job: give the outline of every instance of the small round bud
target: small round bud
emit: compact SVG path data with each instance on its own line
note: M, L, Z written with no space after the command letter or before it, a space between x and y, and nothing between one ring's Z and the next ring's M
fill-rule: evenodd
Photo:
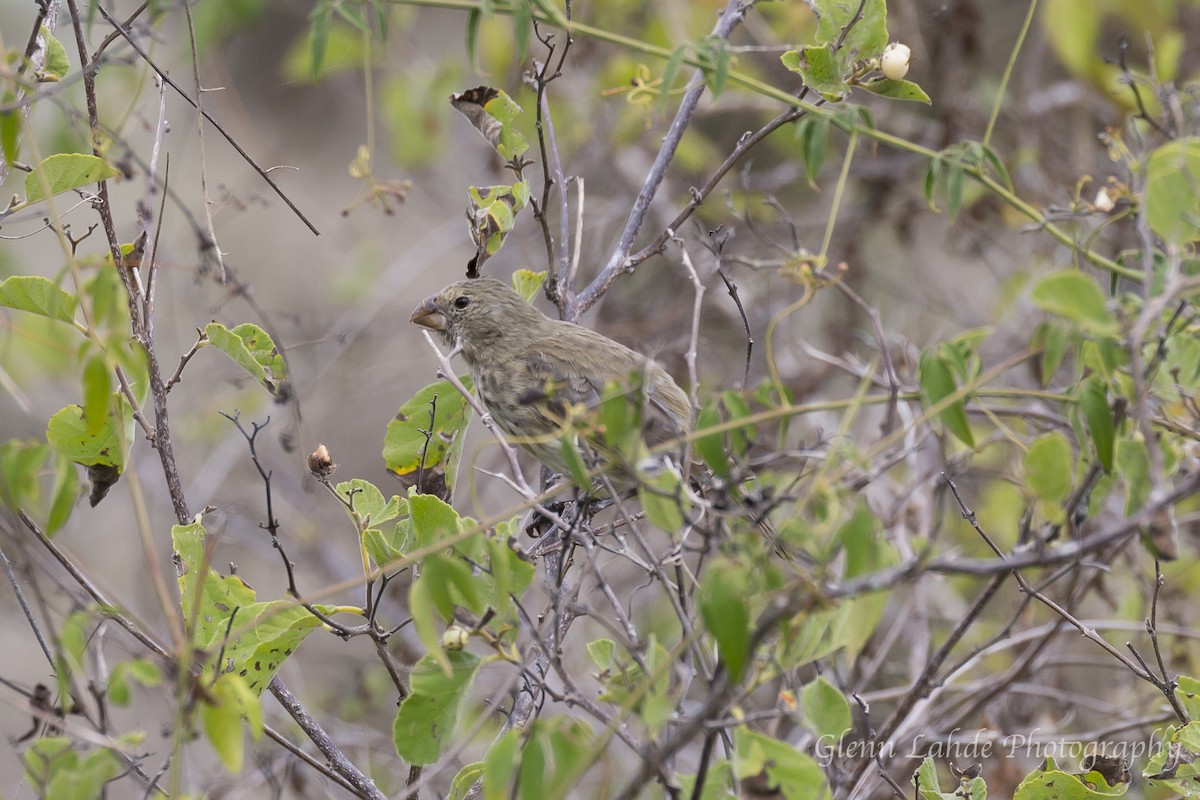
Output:
M309 470L314 474L321 477L327 476L336 470L337 466L333 461L326 447L321 443L312 454L308 456L307 463Z
M470 635L469 631L458 625L451 625L442 635L441 643L443 648L448 651L460 651L464 649L469 641Z
M1097 193L1092 204L1096 211L1103 213L1107 213L1113 210L1115 204L1112 198L1106 188L1101 188Z
M887 79L894 80L902 80L906 75L910 67L911 48L899 42L888 43L880 57L880 70Z

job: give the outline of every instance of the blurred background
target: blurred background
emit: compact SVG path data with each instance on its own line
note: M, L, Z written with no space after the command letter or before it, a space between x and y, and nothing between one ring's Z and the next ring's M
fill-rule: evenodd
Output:
M284 576L265 530L264 490L242 436L218 411L268 426L258 439L258 456L272 475L276 515L302 590L311 591L361 574L355 536L338 505L307 474L304 457L322 442L340 466L335 479L367 478L388 492L401 491L380 458L384 429L404 399L435 378L436 359L408 315L422 298L463 274L473 250L464 215L468 187L512 182L491 147L448 105L448 95L481 84L503 88L525 109L524 128L532 143L534 98L523 82L509 19L484 18L470 59L465 14L447 9L388 6L386 38L366 37L334 14L322 63L314 79L309 4L271 0L202 0L192 6L203 105L319 231L316 236L211 125L204 124L202 150L195 111L170 88L160 173L168 162L170 194L161 220L156 335L158 357L168 375L208 321L261 324L285 351L293 393L278 403L213 348L198 353L169 397L175 449L192 513L213 505L205 526L221 538L216 563L232 562L263 598L283 595ZM920 347L971 328L994 326L1004 333L988 345L1010 354L1029 340L1028 279L1070 255L1027 226L1029 221L969 184L956 219L930 209L922 194L927 160L862 139L851 164L827 250L832 268L844 262L846 283L878 310L907 382ZM1102 3L1043 2L1015 63L991 142L1009 165L1017 194L1040 210L1090 201L1115 168L1102 134L1120 126L1134 99L1119 83L1119 59L1191 76L1200 61L1198 3L1110 1ZM803 294L778 261L822 250L847 141L834 130L824 165L810 183L794 126L786 126L748 154L679 233L706 283L698 370L704 389L743 388L743 322L704 244L719 227L726 272L738 286L756 345L750 365L751 388L766 374L762 338L767 322ZM662 61L583 35L576 40L548 96L565 172L585 181L580 286L605 263L673 113L678 94L658 103L636 84L662 75ZM880 129L936 150L983 135L1028 4L959 0L890 0L889 35L913 48L911 79L923 86L933 105L891 102L856 92ZM150 564L136 533L128 475L94 510L82 503L56 541L83 562L147 627L165 638L168 630L146 570L172 575L168 532L174 518L156 454L143 441L134 446L131 464L159 538ZM676 247L622 278L582 322L660 358L682 382L692 306L692 288ZM385 684L367 643L314 635L281 673L300 696L335 713L351 746L387 753L392 707L377 705ZM80 399L73 331L22 323L25 339L7 335L18 315L0 310L0 366L19 390L0 391L0 439L41 439L51 413ZM102 120L116 132L108 153L127 173L111 185L120 241L133 240L160 100L151 71L128 45L110 46L97 85ZM847 396L855 381L816 358L810 349L866 362L878 353L867 316L835 292L823 292L775 332L775 358L797 401ZM706 93L638 240L647 242L669 222L742 136L780 113L776 102L728 87L717 99ZM672 48L707 35L723 3L715 0L575 3L575 17L593 26ZM732 38L736 68L792 93L801 83L778 62L780 53L810 39L815 20L804 2L760 2ZM37 209L5 219L0 231L0 274L62 274L65 255ZM133 30L152 57L188 94L195 94L187 20L180 7L166 3L152 27L141 16ZM81 84L74 80L37 108L30 122L37 143L63 152L89 149ZM24 686L47 680L46 666L8 592L0 594L1 674ZM517 268L547 269L542 235L528 212L485 272L504 279ZM519 499L494 479L463 473L474 486L455 503L466 514L496 513ZM36 15L33 1L0 5L4 47L21 48ZM56 206L77 239L96 220L91 208L64 194ZM228 281L204 245L203 173ZM473 428L464 463L496 468L497 454ZM0 785L18 787L20 770L13 748L0 748ZM26 713L0 704L0 729L15 737L30 725ZM99 14L84 21L90 51L112 30ZM105 247L99 229L77 246L94 267ZM56 34L79 69L69 17L61 12ZM47 555L9 539L10 556L44 565ZM809 431L834 429L838 417L804 419ZM47 585L49 606L69 612L70 600ZM105 8L124 20L136 4L118 1ZM350 167L369 146L369 177ZM2 189L20 192L18 172ZM528 170L540 195L540 170Z

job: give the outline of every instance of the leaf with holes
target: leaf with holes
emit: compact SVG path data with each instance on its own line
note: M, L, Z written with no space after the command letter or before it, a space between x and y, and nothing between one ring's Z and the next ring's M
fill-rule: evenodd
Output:
M184 620L194 621L193 646L214 658L220 653L218 672L238 675L255 694L263 691L285 660L291 656L306 636L323 623L305 608L290 600L258 602L255 591L236 575L224 576L209 567L205 550L205 529L199 521L188 525L177 525L172 528L172 542ZM315 606L321 613L336 613L332 607Z
M429 492L438 485L444 488L446 498L452 495L463 448L463 436L468 420L468 401L449 382L443 380L423 387L401 406L393 420L387 426L382 454L387 469L402 479L406 486L418 485L419 490ZM459 379L470 389L471 381L466 377ZM433 491L441 497L443 492Z
M521 107L504 91L492 87L480 86L461 93L452 94L450 100L452 106L466 117L475 128L497 151L506 160L518 157L528 149L528 143L515 128L515 122L522 112Z

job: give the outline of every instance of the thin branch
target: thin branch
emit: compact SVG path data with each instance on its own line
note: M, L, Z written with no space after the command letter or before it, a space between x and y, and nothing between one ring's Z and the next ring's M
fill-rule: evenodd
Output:
M1122 653L1094 630L1086 625L1064 608L1031 585L1017 569L1013 569L1012 573L1022 591L1038 600L1049 608L1074 627L1079 633L1099 646L1119 661L1137 677L1157 685L1154 676ZM996 555L1004 559L1004 554L988 535L984 532L977 519L975 513L966 506L954 481L945 475L946 481L955 497L963 517Z
M185 354L180 358L180 362L176 370L164 386L164 393L169 393L172 387L181 380L183 371L191 359L202 346L207 343L207 337L203 330L197 329L198 339Z
M757 131L744 133L725 160L701 187L692 190L690 201L651 243L630 256L628 260L631 267L639 264L653 256L663 252L670 238L669 231L677 231L694 213L704 202L724 177L741 159L745 154L773 132L782 127L801 118L807 111L800 107L792 107L783 112Z
M375 783L347 758L335 742L276 675L268 686L272 694L325 757L333 770L353 787L353 791L361 798L368 800L386 800L386 796L376 787Z
M50 646L43 634L39 625L34 616L15 573L13 566L5 553L0 548L0 562L20 607L52 670L55 669L55 659L52 654Z
M602 270L568 307L566 320L577 322L583 314L603 296L622 273L630 271L635 265L630 256L634 242L648 212L650 204L664 178L680 142L689 125L705 88L705 78L702 70L697 70L689 82L683 98L650 170L635 201L615 249ZM742 20L752 3L741 0L728 0L710 36L725 40Z
M157 65L141 47L126 28L109 14L102 4L97 4L96 9L132 47L138 54L160 77L164 81L201 114L226 140L252 169L253 168L315 236L321 234L316 228L270 177L269 171L259 166L230 134L206 111L165 72ZM67 0L74 10L74 0ZM73 9L73 19L78 19Z

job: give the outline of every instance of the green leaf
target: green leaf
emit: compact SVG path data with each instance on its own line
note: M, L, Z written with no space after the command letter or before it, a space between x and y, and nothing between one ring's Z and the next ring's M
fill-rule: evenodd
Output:
M226 770L235 774L240 772L244 762L244 736L241 723L243 716L249 716L252 732L256 727L261 732L261 709L256 695L249 691L244 680L235 675L222 674L209 690L209 702L201 703L201 717L206 735Z
M1064 269L1046 275L1039 279L1033 288L1031 296L1034 303L1040 308L1076 322L1086 332L1096 336L1116 336L1119 332L1118 324L1108 310L1102 290L1092 277L1076 269Z
M1166 143L1153 151L1148 159L1144 202L1146 221L1154 232L1169 242L1179 245L1184 245L1200 237L1200 137L1186 137Z
M1192 719L1200 718L1200 680L1183 674L1177 676L1175 694Z
M70 64L66 50L62 43L55 38L49 28L43 25L40 29L40 35L44 38L46 49L46 55L39 76L39 80L47 82L58 82L70 72Z
M452 670L445 650L441 646L441 636L438 621L438 613L434 600L432 582L424 579L425 572L420 577L412 582L408 594L408 607L418 638L427 651L427 657L435 660L441 669L448 673Z
M316 83L319 79L326 53L332 15L332 7L328 2L322 0L312 12L309 45L310 62L309 69L311 79Z
M665 109L668 99L671 95L671 91L682 67L686 53L684 45L676 48L668 59L663 72L660 85L662 90L658 93L657 105L660 112Z
M516 215L527 205L529 197L529 187L527 182L523 181L510 186L502 185L483 187L468 187L470 202L467 213L471 235L477 250L477 268L481 267L486 260L497 253L514 227Z
M614 640L603 638L586 643L586 649L589 657L595 666L602 671L608 670L613 665L616 648Z
M69 458L59 454L55 464L55 478L51 502L45 525L46 536L51 536L61 528L69 518L79 493L79 485L77 472Z
M731 474L731 465L725 449L724 438L723 434L709 434L700 436L695 443L696 452L710 469L720 478L727 479ZM699 412L695 429L698 433L712 428L721 423L720 416L714 404L708 403Z
M827 800L832 796L822 768L815 760L788 744L760 733L752 732L743 726L736 729L735 738L734 771L737 778L741 780L760 774L765 776L765 789L777 789L785 800Z
M108 419L109 401L112 390L111 383L111 372L103 356L97 355L89 359L85 364L83 371L84 417L86 421L88 435L95 435L104 427Z
M1193 721L1176 729L1168 728L1169 736L1165 737L1149 760L1142 774L1151 790L1164 795L1170 793L1176 796L1190 798L1196 796L1196 787L1200 780L1200 759L1195 758L1200 752L1200 723ZM1122 791L1127 787L1123 784L1118 787Z
M598 697L601 701L617 704L635 709L639 714L643 723L653 732L670 720L674 704L670 697L672 661L663 645L651 634L648 638L643 657L644 669L640 663L617 663L604 683L604 692Z
M923 193L926 203L930 210L936 213L940 213L940 210L935 201L936 188L941 178L942 170L944 166L944 160L940 155L931 159L924 175L923 188Z
M808 727L824 741L837 742L850 730L852 723L852 713L848 702L843 693L823 676L819 675L816 679L805 686L802 692L802 705L804 718Z
M106 784L125 772L125 765L111 749L99 749L81 758L81 752L73 749L69 740L59 737L42 737L29 744L22 757L26 778L38 796L50 800L98 800L105 795Z
M865 504L858 504L849 519L838 529L837 538L845 553L844 579L856 578L887 566L892 560L893 553L883 539L877 535L880 524Z
M357 517L356 523L362 520L372 526L381 526L407 512L407 500L394 495L389 499L385 500L383 493L371 482L361 479L355 479L340 483L334 488L337 495L352 505L353 511L346 509L353 519Z
M727 80L731 61L731 54L726 40L719 37L711 36L703 39L695 45L701 69L707 85L714 97L719 96L723 89ZM669 87L664 80L663 89L664 97Z
M533 18L529 4L529 0L518 0L513 4L511 13L514 37L517 45L516 59L517 63L523 63L528 53L529 41Z
M83 675L85 668L85 653L93 624L93 619L91 613L84 611L76 611L69 615L63 623L58 633L59 643L64 658L72 673L78 675Z
M1065 325L1056 321L1052 323L1043 323L1038 326L1031 341L1032 346L1041 348L1042 354L1040 365L1040 382L1043 387L1048 386L1065 358L1069 344L1069 338L1067 329Z
M1123 438L1116 441L1115 460L1118 473L1126 485L1126 495L1125 516L1130 516L1141 509L1150 491L1150 465L1148 453L1144 442L1139 439Z
M405 556L411 547L412 541L411 524L408 519L403 519L387 530L379 528L370 528L363 531L362 536L362 546L376 566L382 566L390 563Z
M323 623L306 609L289 600L258 602L254 591L235 575L223 576L208 566L204 545L205 531L201 523L197 522L185 526L177 525L171 529L183 618L195 625L192 635L194 647L214 657L220 652L223 672L244 679L248 688L257 693L263 691L285 660L291 656L306 636ZM334 613L332 608L316 606L325 613Z
M687 498L683 492L681 476L672 467L657 468L657 474L652 474L638 470L638 496L648 520L662 531L675 532L682 529L688 504Z
M732 774L732 764L726 760L721 760L709 766L699 800L729 800L737 795L733 794ZM695 789L696 775L677 775L682 791L682 796L686 798L695 797Z
M731 422L752 416L751 408L745 397L738 393L727 389L721 395L721 400ZM744 457L748 452L753 436L753 425L748 425L736 428L729 432L730 442L733 453L739 457Z
M822 115L808 115L800 120L797 124L797 134L800 138L802 155L807 179L811 187L816 188L816 179L825 160L828 148L829 135L831 124L828 118Z
M449 382L442 380L424 387L403 404L387 427L382 455L387 469L400 477L411 476L414 481L420 475L421 490L425 491L426 479L435 477L443 482L449 497L454 491L463 444L463 436L468 420L468 401ZM470 388L470 379L462 378L464 385Z
M0 443L0 499L13 510L29 506L38 500L40 495L39 474L50 452L46 445L38 442L13 440Z
M144 686L157 686L162 682L163 674L157 664L144 659L135 660L119 662L113 668L108 681L108 697L115 704L122 707L128 707L131 698L130 679Z
M1058 503L1066 499L1071 490L1074 460L1070 444L1062 434L1056 432L1044 435L1034 440L1030 445L1023 459L1025 482L1037 498L1052 503Z
M1011 191L1013 187L1012 179L1005 165L1000 157L992 147L982 147L983 156L985 164L990 166L995 176L999 178L1003 185Z
M1098 461L1106 472L1111 472L1113 468L1114 446L1114 422L1107 395L1105 382L1097 377L1084 382L1078 390L1078 399L1081 412L1088 428Z
M580 721L563 717L536 720L529 730L520 757L518 782L511 786L511 797L534 800L542 798L564 798L578 796L580 776L588 769L596 742L591 730Z
M75 405L67 406L50 418L47 430L47 440L54 449L71 460L85 466L94 466L98 465L123 469L127 450L132 441L133 431L132 408L118 391L110 396L109 410L104 423L98 431L91 433L82 407Z
M7 162L11 163L17 160L19 155L20 136L24 118L18 109L4 112L0 112L0 153ZM0 94L0 105L7 105L15 100L16 94L10 90Z
M528 143L515 127L515 122L522 112L521 107L504 91L491 87L481 86L451 96L451 105L463 114L506 161L521 156L528 148ZM518 2L518 7L524 6Z
M572 434L565 434L561 439L559 445L559 452L570 473L570 477L577 487L587 487L591 485L588 468Z
M1109 787L1099 773L1094 771L1085 776L1069 773L1058 768L1053 759L1047 758L1044 767L1028 774L1019 784L1013 796L1013 800L1047 800L1051 797L1055 800L1096 800L1125 794L1127 786Z
M512 276L512 284L514 289L528 302L532 303L545 281L548 273L544 271L537 272L527 269L518 269Z
M728 561L715 561L702 578L699 602L699 609L705 625L716 641L719 655L729 671L730 677L735 683L740 681L750 655L751 627L749 610L746 603L749 595L747 577L743 569Z
M488 536L487 543L489 558L488 563L492 580L492 595L488 601L488 605L495 610L500 619L516 619L517 611L513 597L520 598L535 578L535 569L532 563L524 559L508 543L510 537L503 532L506 525L498 526L497 536ZM519 520L514 519L508 527L516 531Z
M952 370L941 347L921 354L919 364L919 382L927 405L931 407L937 405L958 391ZM960 399L948 405L939 413L939 417L948 431L969 447L974 447L974 441L964 408L964 400Z
M822 95L825 99L835 102L844 99L850 88L846 81L847 63L841 51L835 52L830 45L806 47L799 51L794 50L784 53L781 60L786 68L801 75L806 86Z
M932 104L931 98L917 83L907 80L896 80L882 79L865 83L858 84L863 88L877 95L903 101L919 102L928 105Z
M270 336L258 326L251 323L244 323L232 329L212 321L203 330L208 343L216 347L274 395L279 393L280 385L287 380L286 370L282 357Z
M450 651L442 656L450 664L450 673L446 674L436 658L428 654L414 666L411 677L411 692L400 705L393 727L393 740L398 754L408 763L422 765L435 763L453 739L460 711L481 660L467 651Z
M955 795L942 792L934 759L930 757L925 757L913 776L914 783L918 800L956 800Z
M964 188L964 181L965 171L959 163L948 163L944 172L946 184L946 212L951 221L955 220L962 206L962 200Z
M519 760L520 746L524 731L513 728L498 736L485 755L485 772L483 785L485 800L511 800L510 791Z
M0 283L0 306L8 307L29 312L60 321L72 323L77 302L75 297L60 288L50 280L39 276L13 276Z
M434 496L414 493L409 498L409 512L413 527L416 547L425 547L459 533L460 518L457 512L448 504ZM470 519L462 519L463 522L472 523Z
M103 181L118 175L119 171L98 156L76 153L54 154L46 158L26 176L25 187L26 199L24 204L29 205L51 196L82 186Z
M862 15L847 32L842 47L854 58L868 58L880 54L888 41L886 22L886 0L867 0L862 5ZM843 31L854 19L860 4L857 0L811 0L810 4L818 16L818 28L815 41L822 44L834 44L842 35Z
M469 763L462 767L452 780L447 800L465 800L470 793L473 786L484 779L485 771L485 763L481 761Z

